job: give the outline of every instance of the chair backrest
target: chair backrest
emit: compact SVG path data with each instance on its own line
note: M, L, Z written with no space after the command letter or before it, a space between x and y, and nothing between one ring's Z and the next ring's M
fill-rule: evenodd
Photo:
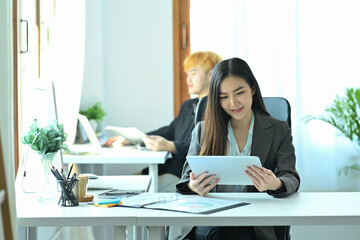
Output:
M207 104L208 97L206 96L205 96L201 98L198 103L197 106L195 114L195 119L194 117L195 122L195 126L199 121L203 120L204 115L206 106Z
M279 120L288 122L289 128L291 128L291 110L289 102L284 98L280 97L263 97L264 103L267 110L271 116Z
M271 116L282 121L286 121L288 124L290 129L291 127L291 108L289 103L285 98L279 97L265 97L263 98L265 106ZM195 126L199 121L203 120L203 118L208 98L206 95L205 97L201 98L198 103L195 115Z

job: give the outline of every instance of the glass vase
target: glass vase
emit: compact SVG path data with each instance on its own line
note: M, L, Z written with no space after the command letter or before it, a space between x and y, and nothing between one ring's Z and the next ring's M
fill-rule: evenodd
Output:
M40 166L38 167L37 176L36 190L37 198L40 203L54 203L56 202L57 192L57 184L56 179L50 169L51 168L54 161L55 157L57 154L57 152L53 153L49 153L41 155L40 156Z

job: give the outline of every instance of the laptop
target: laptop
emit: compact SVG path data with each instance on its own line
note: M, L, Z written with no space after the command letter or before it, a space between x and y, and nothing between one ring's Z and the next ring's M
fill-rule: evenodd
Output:
M101 149L102 149L102 145L99 140L90 123L86 116L82 115L83 114L78 114L78 119L81 126L80 128L83 132L82 134L87 137L88 141L89 139L89 144L78 144L70 145L69 147L70 153L68 154L89 154L94 153L92 154L100 153Z
M106 146L103 146L100 142L89 121L86 116L82 115L83 114L78 114L78 118L80 125L81 132L83 132L79 134L84 135L89 141L89 144L76 144L69 146L70 154L76 154L80 155L87 154L98 154L106 149L104 148L110 149ZM107 131L113 131L113 133L109 133L105 135L118 135L122 136L131 143L138 149L142 149L143 150L148 148L141 146L143 142L141 137L147 135L136 128L122 127L114 127L108 126L104 129ZM106 140L106 138L103 139Z
M204 172L208 172L210 175L215 173L217 178L220 178L220 182L217 184L224 185L253 185L253 184L249 177L245 173L245 167L255 165L262 169L262 166L259 157L255 156L187 156L187 161L191 169L194 173L196 177Z

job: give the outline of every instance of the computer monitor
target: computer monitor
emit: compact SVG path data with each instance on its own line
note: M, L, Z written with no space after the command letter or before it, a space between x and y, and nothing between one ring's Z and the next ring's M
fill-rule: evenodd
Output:
M36 79L34 80L29 80L24 83L22 94L22 118L24 130L30 126L35 118L40 128L41 127L45 127L51 124L55 120L57 120L57 112L56 105L55 92L54 87L52 82L40 79Z
M27 133L35 118L40 128L50 126L56 119L58 122L57 103L56 105L55 87L52 81L40 79L26 80L22 89L22 113L23 131ZM60 161L57 166L61 169L63 168L63 157L61 149L60 152ZM25 163L28 159L24 159Z

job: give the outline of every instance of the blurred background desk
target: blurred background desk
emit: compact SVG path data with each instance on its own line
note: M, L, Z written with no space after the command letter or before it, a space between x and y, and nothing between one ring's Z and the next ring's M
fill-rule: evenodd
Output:
M80 164L149 164L149 174L151 177L151 181L150 192L158 192L158 164L164 164L167 158L169 153L165 151L155 151L138 149L131 147L122 147L120 148L103 148L97 153L88 154L82 155L64 154L63 159L65 164L73 164L71 163Z

